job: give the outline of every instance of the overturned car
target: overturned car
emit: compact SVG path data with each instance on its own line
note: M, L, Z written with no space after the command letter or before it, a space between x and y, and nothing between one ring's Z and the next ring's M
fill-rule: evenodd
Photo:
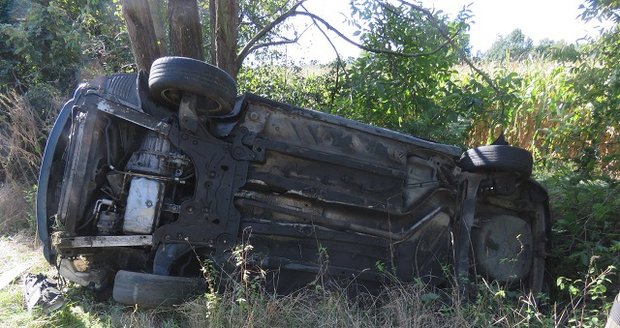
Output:
M66 279L99 289L113 287L113 296L118 302L151 306L174 304L205 287L200 270L205 260L224 272L233 266L233 250L242 243L250 243L254 250L245 260L270 272L275 290L287 293L314 279L319 271L335 279L352 279L364 286L380 285L389 274L405 281L419 278L437 285L447 284L447 277L483 276L507 285L536 292L542 289L550 221L546 191L530 178L533 160L529 152L500 142L468 151L322 113L272 101L250 94L238 96L234 80L224 72L203 62L181 57L163 57L154 63L149 74L120 74L98 79L80 86L61 111L47 141L39 179L36 214L45 257Z

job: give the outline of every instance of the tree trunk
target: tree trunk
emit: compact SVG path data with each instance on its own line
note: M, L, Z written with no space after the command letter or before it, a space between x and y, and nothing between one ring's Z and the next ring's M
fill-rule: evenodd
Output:
M122 12L126 22L129 36L134 56L139 70L149 71L153 61L161 56L157 42L148 2L147 0L122 0Z
M170 42L172 54L180 56L192 58L204 61L204 57L202 47L202 36L197 3L197 0L168 0L168 15L170 27Z
M215 33L216 19L215 10L216 6L215 2L218 0L209 0L209 30L210 36L209 34L210 39L209 50L210 62L215 64L216 60L215 45Z
M151 17L153 23L156 41L160 52L161 56L166 56L168 52L168 44L165 38L164 27L164 19L165 15L164 8L160 0L148 0L150 9Z
M239 7L237 1L225 0L211 0L210 12L212 24L211 29L213 44L214 61L215 65L227 72L236 80L239 68L239 64L237 60L237 46L239 19Z

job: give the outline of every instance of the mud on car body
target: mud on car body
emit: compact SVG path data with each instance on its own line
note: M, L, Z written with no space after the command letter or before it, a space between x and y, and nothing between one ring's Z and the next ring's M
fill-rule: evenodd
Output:
M404 282L418 277L437 285L446 283L446 264L454 269L448 275L463 277L481 275L507 285L537 291L541 290L550 221L546 191L530 178L533 158L527 151L501 143L471 149L463 153L461 149L318 112L268 100L252 94L238 96L234 80L224 72L205 63L181 57L162 57L153 64L149 77L144 73L107 76L80 86L71 100L63 107L49 137L40 174L37 201L37 221L46 259L59 267L60 274L76 283L101 289L112 287L114 299L127 304L169 305L204 287L200 275L201 262L207 260L222 271L231 267L232 250L242 242L254 246L248 262L269 270L275 290L288 292L312 280L320 270L335 279L352 279L365 286L379 285L385 280L384 267Z

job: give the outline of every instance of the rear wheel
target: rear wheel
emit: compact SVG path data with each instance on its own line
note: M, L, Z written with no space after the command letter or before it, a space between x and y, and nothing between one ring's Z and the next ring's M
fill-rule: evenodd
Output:
M525 220L515 215L501 214L493 214L489 215L481 215L475 220L478 222L472 231L472 245L475 259L475 263L478 273L490 278L500 283L509 284L525 280L531 271L533 257L534 239L530 224Z
M486 145L467 150L461 157L458 164L463 170L473 172L487 171L510 172L515 172L526 178L531 176L533 164L533 159L530 152L521 148L504 145Z

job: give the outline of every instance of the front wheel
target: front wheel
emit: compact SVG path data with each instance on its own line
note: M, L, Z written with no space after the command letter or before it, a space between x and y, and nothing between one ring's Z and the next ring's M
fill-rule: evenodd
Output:
M113 296L114 300L120 303L131 305L136 304L146 307L157 307L161 306L165 307L181 303L192 296L200 294L206 290L206 284L204 279L158 275L120 270L117 274L114 281Z
M197 110L213 116L222 116L230 113L234 107L237 91L236 82L228 73L207 63L194 59L182 57L162 57L153 62L149 76L149 90L151 95L156 101L174 108L178 108L184 92L191 93L202 98L198 103Z

